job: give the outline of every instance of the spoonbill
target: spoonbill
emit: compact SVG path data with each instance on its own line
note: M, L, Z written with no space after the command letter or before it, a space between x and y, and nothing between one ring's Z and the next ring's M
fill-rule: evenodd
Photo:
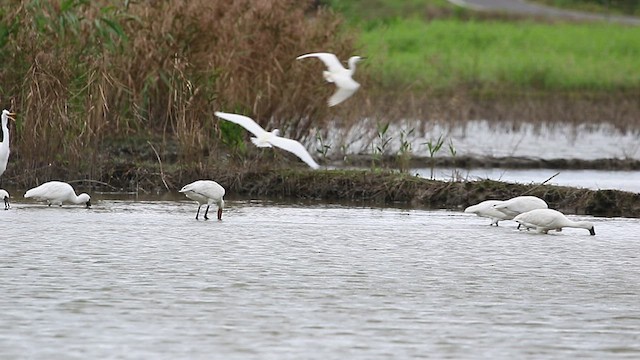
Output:
M489 226L493 225L498 226L498 222L502 220L508 220L511 218L503 212L496 209L492 206L505 202L500 200L486 200L474 205L468 207L463 211L466 213L471 213L475 214L480 217L490 218L492 221Z
M512 219L516 216L522 213L536 209L544 209L548 208L548 204L544 200L534 196L518 196L502 202L502 203L493 205L493 208L500 211L504 213L508 217L505 219Z
M517 222L528 229L533 228L538 232L547 234L549 230L555 230L560 231L565 227L589 229L590 235L595 235L594 225L590 222L584 221L572 221L559 211L551 209L536 209L517 215L513 220Z
M275 129L270 132L266 131L252 119L246 116L235 114L220 112L215 112L215 115L223 119L237 124L243 127L254 135L250 140L258 147L270 147L275 146L281 148L294 154L314 169L320 168L319 166L314 160L302 144L297 141L279 136L279 130Z
M342 102L354 94L359 88L361 85L352 78L355 72L356 64L364 58L357 56L353 56L348 59L348 68L345 68L335 54L323 52L318 53L312 53L301 55L296 58L298 60L311 57L315 57L321 60L327 68L327 70L323 71L323 77L328 82L334 83L337 88L336 92L329 98L328 103L330 107L334 106Z
M222 213L224 206L223 196L225 195L225 189L215 181L209 180L199 180L184 186L179 192L184 193L189 198L199 203L198 210L196 216L196 221L198 218L200 209L202 205L207 204L204 216L205 220L209 220L207 216L210 205L216 204L218 208L217 215L218 220L222 220Z
M6 190L2 189L0 189L0 197L2 197L4 201L5 208L3 209L7 210L11 207L10 206L9 200L10 196L8 192Z
M39 201L46 201L50 207L53 204L61 206L65 202L75 204L85 204L87 208L91 207L90 198L88 194L84 193L77 195L71 185L65 182L57 181L51 181L42 184L39 186L28 190L24 195L25 198L32 198Z
M0 177L5 171L7 166L10 150L10 139L8 124L9 119L16 121L13 117L17 114L7 111L6 109L2 111L1 120L1 125L3 137L0 143Z

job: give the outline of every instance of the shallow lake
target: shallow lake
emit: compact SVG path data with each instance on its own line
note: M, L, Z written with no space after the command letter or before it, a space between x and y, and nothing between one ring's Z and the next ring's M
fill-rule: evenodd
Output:
M163 201L94 195L92 209L69 206L59 208L17 201L9 211L0 211L2 246L0 250L0 358L5 359L214 359L394 359L422 357L439 358L640 358L640 248L638 219L580 217L595 222L596 237L579 228L545 235L516 230L513 222L504 221L499 228L488 226L489 220L458 212L400 208L377 208L335 204L229 200L222 220L195 221L196 204L176 197Z

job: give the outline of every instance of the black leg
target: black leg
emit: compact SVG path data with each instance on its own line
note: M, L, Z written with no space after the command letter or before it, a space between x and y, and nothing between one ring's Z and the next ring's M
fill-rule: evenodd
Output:
M204 216L205 220L208 220L208 217L207 216L210 205L207 205L207 207L205 211L205 215Z
M199 205L195 219L198 220L199 210L200 212L201 205Z

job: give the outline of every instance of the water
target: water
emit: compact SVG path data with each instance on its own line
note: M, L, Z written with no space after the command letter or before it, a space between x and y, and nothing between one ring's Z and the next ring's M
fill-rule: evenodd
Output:
M394 208L375 208L316 203L285 203L230 200L222 221L195 221L195 204L188 201L139 201L94 195L92 209L77 207L50 208L32 203L14 203L11 211L0 211L2 246L0 250L0 359L63 359L299 359L502 358L638 358L640 354L640 287L639 244L640 219L588 218L595 223L596 237L579 228L546 235L516 231L513 223L506 221L498 228L488 226L489 220L458 212Z

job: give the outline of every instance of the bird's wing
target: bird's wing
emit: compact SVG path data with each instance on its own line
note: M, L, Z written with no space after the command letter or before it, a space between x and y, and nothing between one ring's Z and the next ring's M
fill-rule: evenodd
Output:
M333 77L334 83L337 88L333 95L329 98L328 102L329 106L334 106L340 103L348 98L354 94L359 88L361 85L350 77L351 76L344 75L338 75Z
M338 87L334 94L328 99L328 103L329 107L337 105L350 97L354 94L356 90L343 88Z
M338 72L345 69L344 67L335 54L329 53L311 53L299 56L295 59L301 59L311 57L317 57L325 64L329 71L333 73Z
M237 124L243 127L249 131L257 137L259 137L266 132L265 130L252 119L246 116L221 112L215 112L215 115L223 119Z
M275 136L268 141L274 146L281 148L290 152L296 155L307 164L314 169L319 168L319 165L315 162L311 156L302 144L297 141L291 139Z

